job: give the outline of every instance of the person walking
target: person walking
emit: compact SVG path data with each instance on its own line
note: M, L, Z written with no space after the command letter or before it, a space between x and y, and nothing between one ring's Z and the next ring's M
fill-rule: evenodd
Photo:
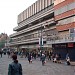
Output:
M1 49L0 52L1 57L2 59L2 55L3 53Z
M29 64L32 63L32 57L31 53L29 53L28 58Z
M45 63L45 54L43 52L41 58L42 63L43 67Z
M22 75L22 67L20 63L18 63L17 56L18 55L13 54L12 57L13 61L10 65L9 63L8 71L8 75Z
M69 53L67 53L66 56L66 61L67 65L70 65L70 60Z
M10 51L7 51L8 59L10 55Z

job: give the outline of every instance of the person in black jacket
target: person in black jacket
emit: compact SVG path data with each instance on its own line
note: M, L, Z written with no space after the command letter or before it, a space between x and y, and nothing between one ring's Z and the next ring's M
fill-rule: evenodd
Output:
M0 52L1 57L2 59L2 55L3 53L1 49Z
M30 52L28 55L28 58L29 64L32 63L32 56Z
M10 64L9 63L8 71L8 75L22 75L22 67L20 63L18 63L17 56L18 55L13 54L15 55L12 55L13 62Z

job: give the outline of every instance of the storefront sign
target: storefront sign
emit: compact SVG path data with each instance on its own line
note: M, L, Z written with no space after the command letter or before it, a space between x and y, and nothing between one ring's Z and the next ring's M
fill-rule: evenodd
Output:
M68 43L68 47L74 47L74 44L72 43Z

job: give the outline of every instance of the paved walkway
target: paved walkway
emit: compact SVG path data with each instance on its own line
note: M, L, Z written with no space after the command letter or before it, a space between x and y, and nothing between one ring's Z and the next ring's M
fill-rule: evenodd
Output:
M23 75L75 75L75 66L68 66L65 64L60 64L54 63L50 61L49 61L44 65L46 66L42 66L41 61L38 60L40 59L33 60L32 64L29 64L27 60L27 58L22 58L18 57L19 62L22 64L23 71ZM1 57L0 60L0 75L7 75L8 69L9 62L10 64L12 61L12 59L7 57L7 55L3 55L2 59Z

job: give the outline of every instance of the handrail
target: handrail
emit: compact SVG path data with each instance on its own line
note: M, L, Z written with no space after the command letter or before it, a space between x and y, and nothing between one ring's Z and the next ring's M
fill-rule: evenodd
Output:
M66 34L64 35L57 35L47 36L47 44L60 43L70 42L74 42L75 41L74 37L70 36L70 34Z

